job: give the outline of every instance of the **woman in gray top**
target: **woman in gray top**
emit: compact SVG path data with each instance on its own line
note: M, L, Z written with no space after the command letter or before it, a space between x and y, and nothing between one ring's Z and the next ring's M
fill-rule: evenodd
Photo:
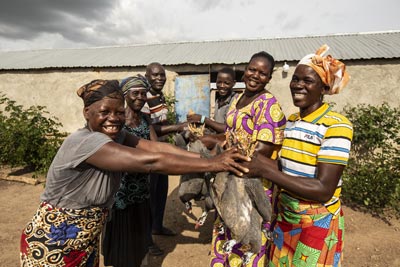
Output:
M41 197L41 202L37 211L22 233L20 252L22 266L98 266L99 260L99 237L110 207L113 203L113 197L119 187L120 179L124 172L153 172L173 174L180 174L205 171L233 171L237 176L248 170L242 167L234 160L249 160L233 150L210 159L200 159L198 154L188 152L167 144L141 139L124 131L123 127L125 120L124 98L117 80L95 80L79 88L77 94L83 99L84 105L83 114L87 123L85 127L68 136L60 148L52 163L48 172L45 191Z

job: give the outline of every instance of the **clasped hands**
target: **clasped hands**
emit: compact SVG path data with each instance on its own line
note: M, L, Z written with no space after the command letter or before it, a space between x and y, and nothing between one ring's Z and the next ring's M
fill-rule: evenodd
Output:
M240 153L237 147L232 147L217 155L210 160L218 160L218 157L225 156L224 162L230 166L229 171L233 173L237 176L243 178L255 177L264 178L269 178L266 174L270 170L274 169L278 169L278 160L273 160L260 154L260 152L255 152L252 157L245 156ZM218 152L218 148L214 152Z

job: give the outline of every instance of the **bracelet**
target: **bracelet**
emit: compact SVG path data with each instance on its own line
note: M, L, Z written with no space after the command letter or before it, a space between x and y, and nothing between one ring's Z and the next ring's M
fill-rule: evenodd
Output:
M204 124L205 120L206 117L203 115L201 117L200 123L203 124Z

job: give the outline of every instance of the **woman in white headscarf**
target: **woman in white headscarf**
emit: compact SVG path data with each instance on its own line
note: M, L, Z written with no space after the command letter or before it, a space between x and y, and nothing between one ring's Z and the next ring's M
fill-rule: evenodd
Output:
M324 45L314 54L308 55L301 60L297 66L290 83L290 88L294 105L299 107L299 112L291 115L288 119L284 133L284 139L281 151L280 165L278 168L278 162L257 154L248 165L251 176L267 178L280 187L276 201L276 218L272 226L273 231L270 252L270 266L340 266L342 257L344 226L344 221L340 198L342 184L341 175L348 161L353 131L352 125L347 118L331 110L330 106L322 100L325 95L337 94L347 84L349 77L345 69L345 65L331 56L323 56L329 47Z
M126 267L124 266L135 267L140 266L148 250L149 242L153 243L151 233L150 196L149 173L130 172L132 173L125 173L122 177L119 189L115 195L115 201L111 210L111 219L106 224L103 233L102 253L104 257L104 264L107 266ZM150 117L140 111L147 100L147 93L151 87L144 76L138 75L123 79L120 84L126 102L125 113L125 121L124 130L140 138L148 140L157 141L157 136L151 124Z

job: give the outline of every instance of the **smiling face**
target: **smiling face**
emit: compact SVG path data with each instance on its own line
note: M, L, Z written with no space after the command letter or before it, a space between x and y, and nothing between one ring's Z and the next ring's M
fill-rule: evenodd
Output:
M301 117L304 117L319 108L322 104L323 95L327 92L328 87L322 83L322 81L318 74L309 66L305 65L298 65L295 70L290 83L290 88L294 105L300 108Z
M153 90L157 92L158 93L160 93L164 86L166 81L166 76L164 67L159 64L154 63L150 65L149 65L147 69L146 68L146 73L145 75Z
M83 112L85 118L87 122L87 125L90 130L100 132L105 134L114 140L115 140L118 134L121 130L125 122L125 117L124 98L113 98L105 97L100 100L95 102L89 106L84 108Z
M127 94L125 96L125 100L130 109L136 112L139 112L147 101L147 90L144 88L139 89L129 90Z
M250 92L255 93L262 91L271 78L272 71L271 67L271 63L266 58L262 57L254 57L249 63L246 68L244 73L243 80L246 86L246 91Z
M218 91L219 96L224 97L226 97L230 95L232 91L232 89L235 84L235 81L233 76L227 73L219 72L217 76L216 82L216 86Z

